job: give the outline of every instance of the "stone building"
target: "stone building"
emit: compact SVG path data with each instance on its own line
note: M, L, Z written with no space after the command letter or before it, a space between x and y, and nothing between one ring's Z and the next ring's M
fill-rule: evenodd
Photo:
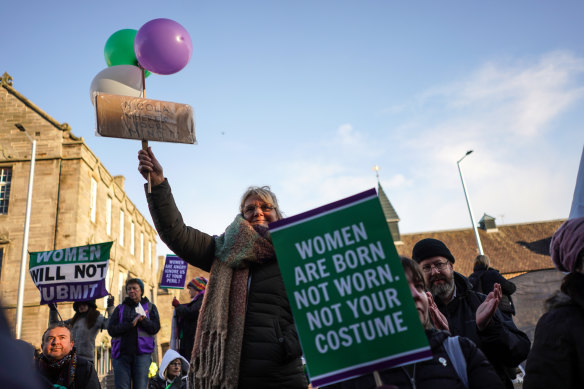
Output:
M124 176L112 176L82 138L75 136L68 124L58 122L13 88L11 77L5 72L0 82L0 305L10 324L15 325L18 285L24 228L32 143L18 127L24 128L28 134L36 140L36 158L31 206L28 251L44 251L104 242L113 241L106 284L107 289L115 298L117 304L125 295L123 286L127 278L138 277L144 281L146 296L156 303L160 259L156 258L156 232L124 192ZM48 307L40 304L39 292L27 271L25 281L21 338L39 348L41 335L48 323ZM64 320L74 315L71 303L59 303L59 311ZM109 347L108 331L102 331L96 343ZM105 298L96 302L103 313L105 305Z

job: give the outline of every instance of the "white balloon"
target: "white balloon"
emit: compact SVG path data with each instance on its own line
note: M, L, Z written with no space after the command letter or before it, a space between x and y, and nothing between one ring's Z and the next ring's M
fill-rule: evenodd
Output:
M90 87L90 98L93 105L95 105L95 101L97 94L102 93L127 96L136 97L141 97L143 89L142 76L142 71L139 67L131 65L119 65L106 68L99 72L94 78Z

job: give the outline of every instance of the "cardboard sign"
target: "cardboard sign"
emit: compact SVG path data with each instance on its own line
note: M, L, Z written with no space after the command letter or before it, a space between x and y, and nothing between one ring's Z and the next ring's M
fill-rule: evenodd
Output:
M29 256L29 272L35 285L39 288L41 295L41 304L65 301L85 301L105 297L108 293L105 287L105 278L107 274L110 252L113 242L105 243L67 248L58 250L38 252L31 252Z
M376 192L373 189L293 217L270 223L269 228L306 362L308 374L313 386L322 386L384 368L412 363L431 358L431 351L416 308Z
M145 140L180 143L196 143L193 110L189 105L120 95L98 94L96 98L96 105L97 131L100 136L141 140Z
M188 265L189 264L177 256L173 255L167 255L166 257L161 279L160 286L162 288L183 289L185 283Z

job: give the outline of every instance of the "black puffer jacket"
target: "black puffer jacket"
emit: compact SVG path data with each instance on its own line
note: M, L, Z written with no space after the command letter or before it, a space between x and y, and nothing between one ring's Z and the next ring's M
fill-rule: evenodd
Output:
M66 387L66 389L99 389L101 388L96 371L92 362L83 358L77 358L77 364L75 368L75 376L72 384ZM42 357L35 359L35 365L40 374L42 381L42 388L54 388L58 386L57 384L61 370L49 368L46 363L41 362ZM61 368L68 369L71 365L67 364Z
M504 278L497 269L491 268L480 264L476 264L473 269L473 272L468 279L473 286L473 290L486 295L492 291L496 282L500 284L503 296L500 303L499 308L502 312L515 315L515 310L511 296L516 290L516 285L511 281Z
M301 361L301 349L277 261L273 260L263 264L251 266L248 285L247 307L245 320L242 353L240 362L239 383L240 388L256 387L260 388L306 388L308 385ZM161 238L174 253L191 264L205 271L210 271L214 259L215 243L213 237L191 227L186 226L175 204L168 181L166 179L162 184L152 187L152 193L147 194L148 205L156 228Z
M579 273L572 273L565 277L562 287L562 292L553 296L548 302L549 311L540 318L536 326L533 346L527 361L525 380L522 388L528 389L547 388L560 388L567 389L584 388L584 339L583 335L584 325L584 275Z
M448 336L447 332L431 329L426 332L432 351L433 359L417 363L413 365L384 370L379 373L384 384L397 386L399 388L433 389L437 388L460 389L466 388L454 368L444 348L443 343ZM460 336L459 340L467 365L467 375L470 389L491 389L504 388L495 371L484 355L473 342L466 338ZM354 379L325 387L329 389L366 389L377 387L372 373ZM413 378L415 386L411 383Z
M506 320L498 309L488 325L483 331L479 331L476 324L476 311L479 305L485 300L486 296L472 290L472 286L467 278L454 271L454 277L456 288L456 297L446 305L439 299L435 299L438 307L448 320L449 328L452 335L464 336L472 340L486 356L507 388L513 388L511 380L505 372L506 368L515 367L527 358L530 347L530 341L526 334L519 330L511 320Z

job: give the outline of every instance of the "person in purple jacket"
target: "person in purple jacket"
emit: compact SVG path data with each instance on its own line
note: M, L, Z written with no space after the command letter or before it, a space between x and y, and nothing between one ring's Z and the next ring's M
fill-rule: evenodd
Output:
M160 329L159 315L156 306L143 296L144 290L144 283L138 277L126 280L126 292L128 296L121 304L116 307L108 323L108 332L112 338L112 351L115 385L116 389L146 389L148 381L148 370L151 363L151 354L155 348L154 336Z

